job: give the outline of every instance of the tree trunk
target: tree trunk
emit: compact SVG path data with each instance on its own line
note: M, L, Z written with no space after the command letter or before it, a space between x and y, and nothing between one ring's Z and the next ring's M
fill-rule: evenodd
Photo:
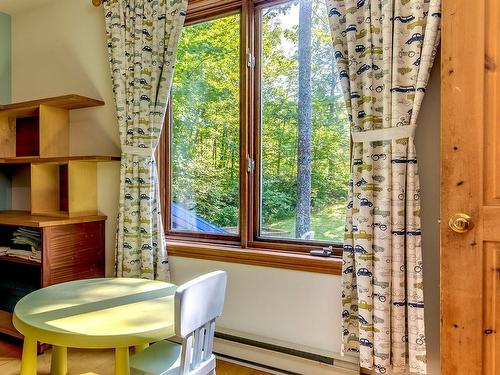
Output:
M296 223L296 237L301 239L310 229L311 199L311 189L312 127L311 88L311 33L312 11L312 0L300 0L299 19L299 34L298 57L299 76L298 81L298 150L297 173L297 200Z

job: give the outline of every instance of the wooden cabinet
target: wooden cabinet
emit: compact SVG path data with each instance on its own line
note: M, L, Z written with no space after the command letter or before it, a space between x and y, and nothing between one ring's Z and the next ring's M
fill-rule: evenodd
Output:
M69 110L104 105L101 101L74 95L57 97L0 106L0 247L10 248L14 246L12 240L18 228L30 228L30 232L40 236L41 244L37 260L14 257L9 248L9 255L0 255L0 333L21 337L12 325L12 311L18 300L36 289L71 280L105 276L105 216L98 213L97 200L97 163L119 160L116 156L69 156Z
M26 294L38 288L72 280L104 276L105 226L106 217L101 215L89 216L82 216L75 218L57 218L41 216L35 216L25 212L8 211L0 213L0 247L8 244L12 237L12 233L19 227L35 228L40 231L42 242L42 259L41 264L35 261L8 256L0 256L0 333L8 334L12 336L20 337L18 332L13 328L11 321L11 313L16 302Z

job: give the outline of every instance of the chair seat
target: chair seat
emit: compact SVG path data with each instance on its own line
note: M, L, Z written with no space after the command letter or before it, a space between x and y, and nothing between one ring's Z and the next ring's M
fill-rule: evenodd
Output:
M180 375L180 369L182 345L170 341L164 340L154 344L142 351L133 355L130 359L130 363L131 375ZM209 358L201 363L194 373L199 374L206 374L215 369L215 357L212 353Z
M180 356L182 347L179 344L164 340L156 343L144 350L134 355L130 359L131 375L180 375Z

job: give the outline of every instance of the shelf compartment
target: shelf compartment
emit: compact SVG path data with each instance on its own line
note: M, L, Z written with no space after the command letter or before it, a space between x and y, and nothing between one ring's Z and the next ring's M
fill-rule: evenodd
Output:
M26 295L40 288L42 280L41 267L28 267L24 264L19 263L5 262L0 262L0 293L3 297L0 301L0 310L12 312L16 303Z
M15 131L16 147L15 151L17 157L28 156L35 156L40 154L39 119L38 117L26 117L24 118L17 118Z
M8 247L18 249L31 251L31 246L26 244L15 244L11 241L14 237L14 232L23 225L17 226L6 226L0 225L0 246L4 247ZM37 229L31 229L37 232L41 238L42 237L41 230Z
M0 210L29 210L31 206L31 191L30 166L25 164L19 165L2 165L0 169Z
M39 105L39 107L27 116L12 116L12 111L0 111L0 157L29 157L27 156L52 157L63 156L69 154L69 114L68 110L44 105Z
M70 160L66 163L35 163L31 164L31 210L34 215L60 216L65 217L95 215L97 214L97 166L95 162Z

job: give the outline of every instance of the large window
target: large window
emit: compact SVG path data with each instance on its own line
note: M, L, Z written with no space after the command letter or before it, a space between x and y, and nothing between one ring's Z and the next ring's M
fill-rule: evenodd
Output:
M343 238L350 149L348 122L337 72L324 0L272 1L236 1L225 10L215 6L189 12L179 47L165 141L163 149L166 156L166 210L167 234L175 238L198 241L212 240L241 246L306 252L313 247L339 244Z

